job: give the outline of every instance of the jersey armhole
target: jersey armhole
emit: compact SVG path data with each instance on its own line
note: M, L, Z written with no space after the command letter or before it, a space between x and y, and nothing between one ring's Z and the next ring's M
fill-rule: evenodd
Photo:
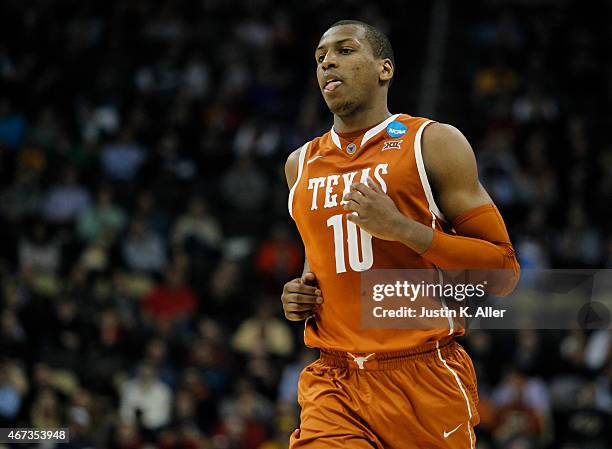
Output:
M431 120L426 120L419 128L416 134L414 144L415 159L423 190L427 200L429 209L432 215L432 228L435 228L435 223L436 219L446 222L444 215L438 207L435 201L431 187L428 178L422 156L422 146L421 141L423 132L427 126L435 122Z
M292 219L293 217L292 209L293 203L293 199L295 192L297 186L300 180L302 173L304 164L304 160L307 152L308 146L310 142L307 142L301 147L299 151L298 166L298 170L296 179L294 184L291 188L289 193L288 204L288 211Z

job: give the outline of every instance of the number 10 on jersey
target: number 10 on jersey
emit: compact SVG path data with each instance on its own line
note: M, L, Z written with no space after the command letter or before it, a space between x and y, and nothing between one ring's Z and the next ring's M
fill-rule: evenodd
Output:
M356 224L346 219L347 214L338 214L331 217L327 220L327 226L333 228L334 237L335 257L336 273L342 273L346 272L346 263L344 239L344 229L346 226L346 240L348 248L348 259L350 267L353 271L364 271L370 269L373 264L372 237L369 233L362 229L358 228ZM359 249L361 245L361 256Z

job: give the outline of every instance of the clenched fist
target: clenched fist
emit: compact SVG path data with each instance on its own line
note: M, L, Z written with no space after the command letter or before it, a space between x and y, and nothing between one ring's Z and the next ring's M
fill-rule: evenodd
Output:
M394 202L383 190L383 189L370 178L367 178L367 184L361 183L352 184L350 192L344 195L343 200L346 202L342 208L353 213L347 215L347 220L353 222L373 236L384 240L397 241L405 224L409 219L401 214Z
M306 319L313 314L318 306L323 303L322 292L317 286L316 276L311 272L307 272L300 278L293 279L285 284L281 298L286 319L293 321L298 321Z

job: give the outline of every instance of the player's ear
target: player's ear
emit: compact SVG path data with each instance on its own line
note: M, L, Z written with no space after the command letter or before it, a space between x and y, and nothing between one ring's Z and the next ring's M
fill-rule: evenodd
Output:
M385 58L380 61L379 82L384 83L389 81L393 78L394 72L394 66L392 62L389 58Z

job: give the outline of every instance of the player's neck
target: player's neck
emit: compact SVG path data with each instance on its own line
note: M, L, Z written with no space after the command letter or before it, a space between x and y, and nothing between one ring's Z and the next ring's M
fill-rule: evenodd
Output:
M383 103L380 107L364 108L349 115L343 116L334 115L334 130L338 133L348 133L373 127L387 119L391 114L388 109L386 103Z

